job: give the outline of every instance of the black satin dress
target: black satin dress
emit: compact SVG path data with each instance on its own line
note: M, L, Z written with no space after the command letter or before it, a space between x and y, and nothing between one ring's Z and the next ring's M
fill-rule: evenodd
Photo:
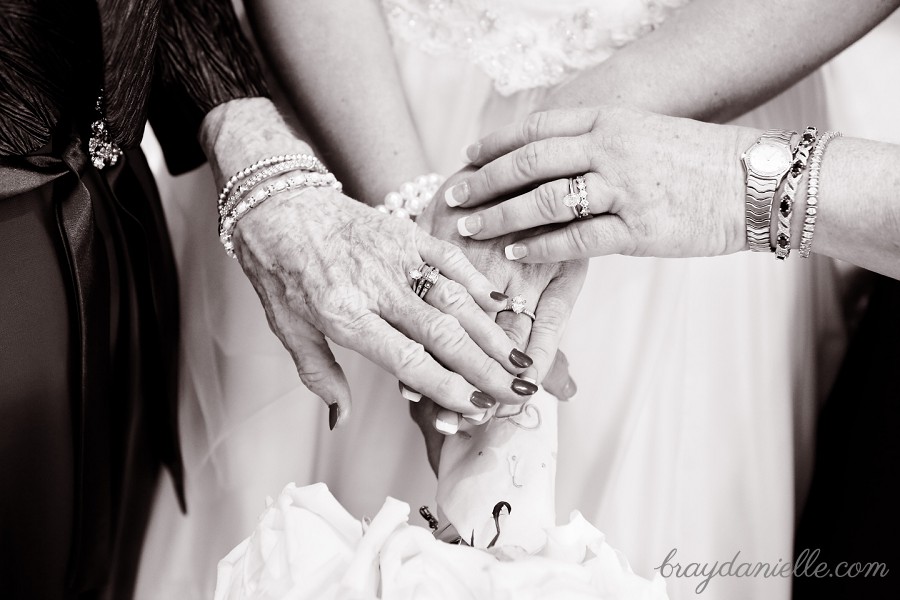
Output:
M0 597L16 599L97 598L128 599L132 594L142 540L161 467L167 466L180 493L182 476L177 430L178 299L175 269L158 195L144 157L137 147L149 114L171 170L179 173L204 161L195 137L203 116L214 106L232 99L265 94L261 77L227 0L0 0ZM90 165L85 146L99 89L105 89L105 116L112 138L127 152L118 165L101 171Z

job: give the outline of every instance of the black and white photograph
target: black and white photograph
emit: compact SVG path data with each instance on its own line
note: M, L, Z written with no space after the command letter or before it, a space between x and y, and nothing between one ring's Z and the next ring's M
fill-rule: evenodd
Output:
M0 0L0 599L28 600L857 600L900 596L900 0Z

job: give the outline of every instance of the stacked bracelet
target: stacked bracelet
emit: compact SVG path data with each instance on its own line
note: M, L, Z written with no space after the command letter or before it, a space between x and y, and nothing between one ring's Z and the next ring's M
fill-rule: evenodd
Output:
M784 260L790 255L791 229L791 221L795 194L808 160L811 149L816 142L817 131L815 127L810 126L805 130L797 147L793 153L793 162L785 180L784 188L780 197L777 232L775 250L777 259Z
M384 203L376 207L379 211L402 218L414 218L422 213L431 201L437 191L446 179L442 176L436 173L418 176L412 181L403 183L397 191L389 192L384 199Z
M818 210L818 193L821 164L827 144L833 139L842 135L840 132L830 131L822 135L815 144L810 162L810 171L806 202L806 211L799 251L801 258L809 258Z
M224 246L228 255L234 258L233 233L238 220L247 212L267 199L272 195L286 190L304 187L331 187L340 192L343 187L316 157L308 154L290 154L270 157L259 161L235 174L227 181L218 197L219 220L218 225L220 240ZM272 177L293 171L301 171L299 175L269 185L246 198L246 194Z
M225 202L219 205L220 219L231 212L244 195L262 182L274 176L288 171L299 170L310 170L304 169L302 161L296 160L288 160L268 167L257 172L242 183L231 192Z
M218 200L218 204L220 208L224 203L232 188L240 181L247 178L260 169L279 163L295 160L299 160L305 165L302 170L316 171L320 173L328 173L327 168L314 156L306 154L289 154L270 157L260 160L248 167L236 173L229 178L219 195Z
M292 189L311 187L331 187L338 192L342 191L342 186L332 173L305 172L285 180L280 180L265 187L253 193L249 197L238 202L231 212L221 217L219 232L220 240L229 256L234 257L233 232L239 220L251 209L259 205L273 195Z

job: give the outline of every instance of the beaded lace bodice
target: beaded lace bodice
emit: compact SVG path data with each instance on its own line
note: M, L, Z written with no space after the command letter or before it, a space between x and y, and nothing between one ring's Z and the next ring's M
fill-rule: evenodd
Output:
M554 85L572 73L595 65L606 59L613 51L651 31L663 21L671 10L685 4L685 0L381 0L392 36L409 43L430 54L466 58L483 70L493 81L498 92L507 95L526 89Z

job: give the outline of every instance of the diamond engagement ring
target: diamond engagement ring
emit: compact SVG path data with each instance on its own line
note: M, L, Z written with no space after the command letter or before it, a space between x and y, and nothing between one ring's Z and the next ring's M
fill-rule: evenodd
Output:
M439 271L436 267L432 267L425 262L417 269L410 270L408 274L412 281L411 286L413 290L419 297L424 299L426 294L434 285L438 281Z
M506 307L497 312L511 311L516 314L523 314L529 317L533 322L536 318L534 313L526 309L527 303L523 296L518 295L509 299Z
M581 175L574 178L569 178L569 193L563 199L565 206L572 208L576 219L585 219L593 216L589 208L590 204L587 198L585 177Z

